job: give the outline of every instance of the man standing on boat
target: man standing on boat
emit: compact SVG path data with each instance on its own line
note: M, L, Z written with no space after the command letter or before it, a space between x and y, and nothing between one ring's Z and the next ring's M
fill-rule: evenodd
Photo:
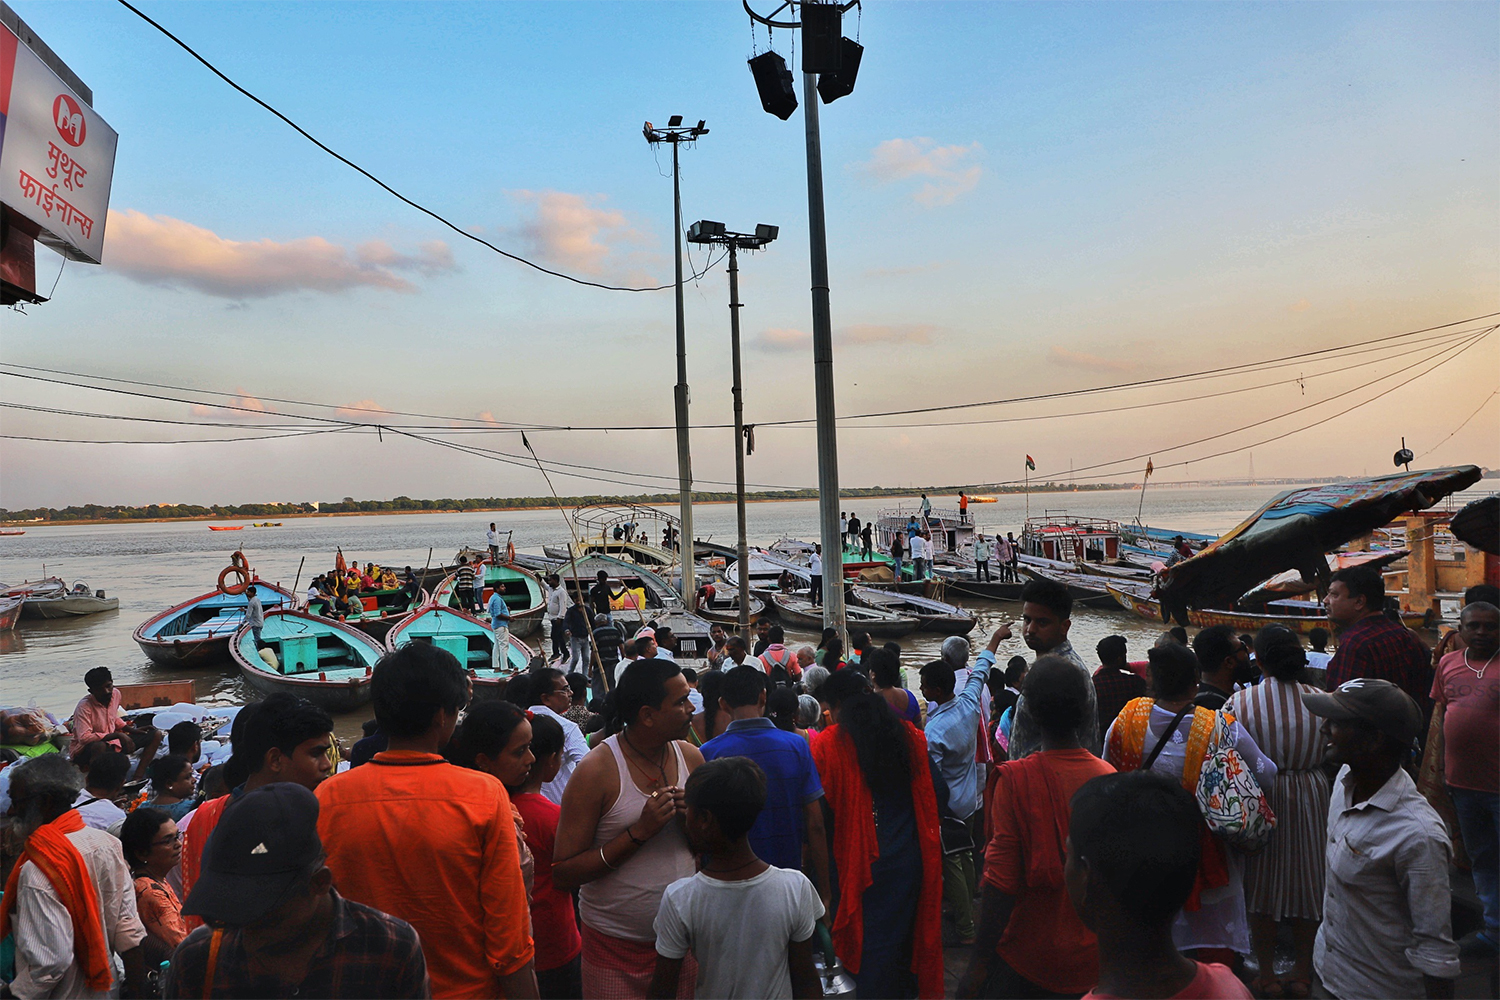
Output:
M924 522L930 520L932 509L932 505L929 499L925 492L921 494L921 508L922 518Z
M595 585L589 590L589 604L591 612L596 617L601 615L612 621L612 611L610 603L610 586L608 572L602 569L597 572Z
M491 522L486 533L486 540L492 565L499 565L500 561L500 556L497 527L495 522Z
M968 510L968 497L965 492L961 492L958 499L959 509L959 520L960 524L968 524L967 514Z
M553 657L554 661L560 660L565 656L567 649L564 620L569 603L566 589L562 585L560 577L557 573L550 573L543 579L543 587L546 604L546 614L549 620Z
M862 556L864 561L871 561L873 557L873 525L869 522L865 522L860 533L860 538L862 545Z
M990 582L990 546L982 534L977 534L973 552L976 566L975 575L976 581Z
M492 656L492 669L499 673L507 665L510 643L510 615L509 608L501 594L498 583L492 592L487 604L489 622L493 631Z
M455 591L455 596L460 609L467 614L472 614L476 608L475 593L476 572L469 564L468 556L460 556L458 568L456 572Z
M1014 538L1013 533L1007 532L1006 539L1009 555L1007 561L1008 573L1010 582L1018 582L1019 578L1017 567L1018 561L1019 547Z
M847 532L850 546L857 549L860 540L861 526L861 522L856 514L851 513L848 524Z
M821 550L821 544L815 544L813 552L810 556L809 566L810 574L810 601L815 606L821 606L823 602L823 572Z
M257 650L262 646L262 632L264 625L264 610L255 586L251 585L246 588L245 592L247 601L245 619L251 629Z

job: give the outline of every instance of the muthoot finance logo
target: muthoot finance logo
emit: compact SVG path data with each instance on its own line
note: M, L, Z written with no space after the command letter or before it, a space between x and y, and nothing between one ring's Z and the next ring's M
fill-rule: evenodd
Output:
M62 139L71 146L78 147L84 143L86 136L86 122L80 105L68 94L59 94L54 101L53 113L55 126Z

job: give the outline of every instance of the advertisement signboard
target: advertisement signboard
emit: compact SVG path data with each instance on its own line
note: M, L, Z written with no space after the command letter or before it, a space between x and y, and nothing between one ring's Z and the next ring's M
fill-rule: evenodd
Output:
M40 227L39 241L72 260L100 263L118 134L7 27L0 24L0 203Z

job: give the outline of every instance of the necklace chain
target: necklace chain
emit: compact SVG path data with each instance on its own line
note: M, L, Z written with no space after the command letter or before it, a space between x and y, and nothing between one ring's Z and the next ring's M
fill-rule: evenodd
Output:
M661 776L659 782L646 773L648 783L655 787L665 787L667 783L664 766L666 757L667 747L663 746L657 760L653 762L635 746L628 734L628 730L622 730L621 735L628 748L644 762L653 764ZM627 755L627 763L630 757Z
M1470 662L1469 655L1469 651L1466 647L1463 652L1464 665L1480 679L1484 678L1484 674L1488 667L1494 660L1496 654L1492 653L1483 663L1483 665L1477 668Z

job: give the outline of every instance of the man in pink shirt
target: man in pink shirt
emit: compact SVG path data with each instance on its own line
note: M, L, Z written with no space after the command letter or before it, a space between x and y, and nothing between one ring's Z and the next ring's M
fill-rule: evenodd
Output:
M76 706L72 721L73 739L73 753L89 743L105 739L116 741L127 754L133 751L141 732L131 728L120 715L121 695L115 688L111 671L100 665L86 672L84 679L89 692Z

